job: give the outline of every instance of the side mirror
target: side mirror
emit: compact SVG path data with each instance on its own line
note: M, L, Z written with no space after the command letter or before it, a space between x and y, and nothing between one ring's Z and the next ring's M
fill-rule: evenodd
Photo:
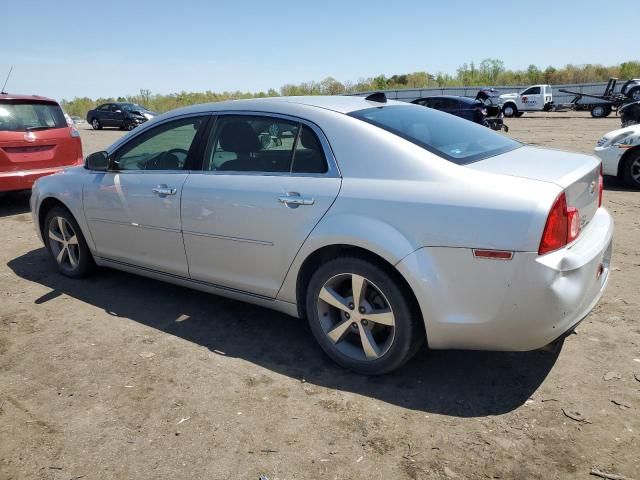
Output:
M85 168L96 171L107 171L109 167L109 157L107 151L101 151L90 154L86 157Z

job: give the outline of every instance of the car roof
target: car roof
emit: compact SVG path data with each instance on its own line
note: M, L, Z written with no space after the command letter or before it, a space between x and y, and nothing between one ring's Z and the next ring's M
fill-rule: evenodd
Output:
M476 102L473 98L461 96L451 95L436 95L432 96L428 96L419 98L413 101L418 101L428 99L440 98L451 99L459 100L468 102L469 103Z
M355 111L388 105L409 105L409 103L389 100L385 103L370 101L361 96L292 96L290 97L271 97L252 99L231 100L195 105L178 109L171 112L178 115L216 111L233 110L250 110L270 112L289 105L295 105L303 107L324 109L346 114Z
M25 101L23 100L38 102L43 102L54 103L58 104L58 102L52 99L45 97L37 95L12 94L9 93L0 93L0 100L18 100Z

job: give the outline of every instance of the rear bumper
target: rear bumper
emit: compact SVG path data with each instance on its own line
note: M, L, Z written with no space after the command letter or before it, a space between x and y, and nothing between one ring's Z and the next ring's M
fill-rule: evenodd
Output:
M415 292L423 314L429 346L436 349L449 348L492 350L525 351L543 347L573 328L591 311L603 293L609 276L613 229L613 219L607 211L601 208L584 230L579 240L569 247L541 256L534 252L516 252L511 261L479 259L474 258L470 249L435 247L425 247L406 257L397 266Z
M60 167L53 167L44 169L4 172L0 172L0 192L27 190L31 189L33 184L38 178L56 173L70 166L62 166Z

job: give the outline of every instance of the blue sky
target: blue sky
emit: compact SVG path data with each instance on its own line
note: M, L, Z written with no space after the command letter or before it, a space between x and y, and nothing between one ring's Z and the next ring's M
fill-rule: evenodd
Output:
M192 0L67 1L0 0L0 78L2 82L11 64L15 66L7 91L40 94L58 98L113 96L133 94L145 87L153 92L245 90L256 91L332 76L343 81L378 75L420 71L453 73L460 64L489 57L502 59L508 68L525 68L532 63L539 66L592 63L613 64L640 57L637 39L637 20L630 12L612 17L602 13L613 5L605 0L504 2L440 1L369 1L241 0L226 2Z

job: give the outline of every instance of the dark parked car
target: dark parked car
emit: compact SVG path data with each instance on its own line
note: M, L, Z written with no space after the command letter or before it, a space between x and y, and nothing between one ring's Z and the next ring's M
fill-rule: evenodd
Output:
M640 101L640 79L633 79L626 81L621 90L621 93L634 101Z
M420 98L415 100L411 103L431 108L455 115L460 117L491 128L495 130L505 129L506 132L508 129L503 123L502 115L500 109L492 108L498 112L489 112L487 106L482 100L459 96L433 96Z
M140 105L132 103L123 103L115 102L101 105L87 113L87 122L92 125L93 129L98 130L104 127L117 127L124 129L131 130L141 123L143 123L157 115L157 113L151 111Z

